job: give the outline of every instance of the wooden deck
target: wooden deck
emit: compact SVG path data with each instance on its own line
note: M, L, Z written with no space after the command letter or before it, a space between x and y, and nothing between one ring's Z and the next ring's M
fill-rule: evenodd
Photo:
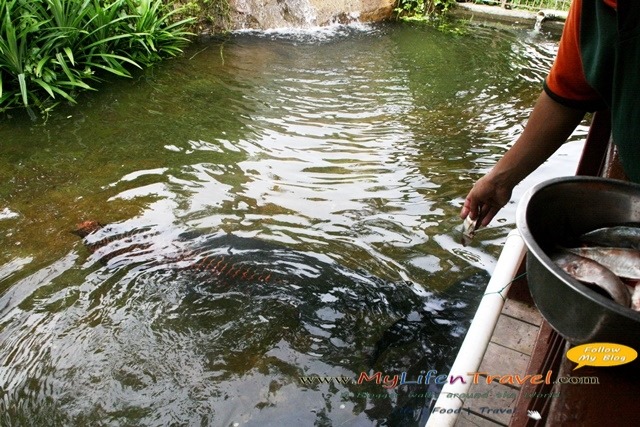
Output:
M523 375L526 371L535 346L537 336L543 318L533 304L528 293L525 280L521 280L514 283L502 311L478 372L485 372L492 375ZM467 398L456 423L457 427L478 426L485 427L508 426L513 412L515 412L517 398L520 392L520 386L509 384L505 385L496 383L486 384L486 376L481 376L480 382L471 386L469 393L481 393L482 398Z

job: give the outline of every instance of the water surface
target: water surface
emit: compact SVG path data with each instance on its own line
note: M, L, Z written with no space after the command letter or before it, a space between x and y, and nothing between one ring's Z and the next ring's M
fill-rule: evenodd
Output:
M43 121L32 122L17 111L0 128L0 424L121 425L416 425L426 419L431 399L424 397L425 385L388 390L377 384L305 384L299 377L315 375L358 378L361 372L416 375L431 368L446 374L469 324L507 232L513 227L515 203L511 203L469 248L460 245L458 211L469 187L499 159L521 130L556 50L557 37L525 29L475 27L469 36L451 36L419 25L348 26L301 33L244 33L192 45L183 56L136 75L132 80L107 83L99 92L82 96L78 106L62 106ZM515 199L534 181L573 172L581 144L571 143L514 192ZM107 225L83 242L71 232L84 219Z

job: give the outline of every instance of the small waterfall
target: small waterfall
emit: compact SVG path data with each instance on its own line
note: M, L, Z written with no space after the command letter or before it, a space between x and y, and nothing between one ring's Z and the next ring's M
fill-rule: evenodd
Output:
M542 10L538 12L536 16L536 20L534 25L534 29L535 33L540 31L542 27L542 23L547 19L546 13Z
M543 24L544 23L557 23L563 24L566 20L568 15L568 11L562 11L550 9L543 9L538 12L536 16L536 21L534 25L534 32L540 32Z
M327 0L231 0L233 29L256 29L261 30L285 28L310 28L329 25L336 23L349 23L357 21L379 21L390 17L394 6L395 0Z
M244 0L236 0L236 11L243 17L240 21L244 21L244 28L250 28L265 29L289 27L307 27L316 25L317 15L314 9L308 0L274 0L270 1Z

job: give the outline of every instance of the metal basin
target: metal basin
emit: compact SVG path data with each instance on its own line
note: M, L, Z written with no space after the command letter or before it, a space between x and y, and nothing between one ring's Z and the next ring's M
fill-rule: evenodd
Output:
M527 262L527 276L530 290L537 307L552 327L572 344L579 344L591 342L612 342L640 348L640 313L620 305L585 286L565 273L551 261L547 254L555 245L574 246L578 236L585 232L602 227L632 222L640 223L640 185L626 182L590 177L571 177L548 180L531 188L519 203L517 214L517 226L528 249Z

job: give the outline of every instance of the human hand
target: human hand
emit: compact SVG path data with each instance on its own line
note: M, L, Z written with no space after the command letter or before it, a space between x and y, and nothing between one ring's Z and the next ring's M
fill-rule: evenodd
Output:
M477 227L483 227L489 224L501 208L507 204L511 197L513 187L509 185L501 184L495 181L490 171L490 173L479 179L468 194L460 213L460 217L464 220L468 217L472 220L477 221Z
M476 221L476 228L487 225L497 213L510 199L514 187L552 155L566 140L585 115L585 111L568 107L555 101L543 91L540 96L521 135L516 142L484 177L478 180L467 196L460 213L462 219L469 218Z

